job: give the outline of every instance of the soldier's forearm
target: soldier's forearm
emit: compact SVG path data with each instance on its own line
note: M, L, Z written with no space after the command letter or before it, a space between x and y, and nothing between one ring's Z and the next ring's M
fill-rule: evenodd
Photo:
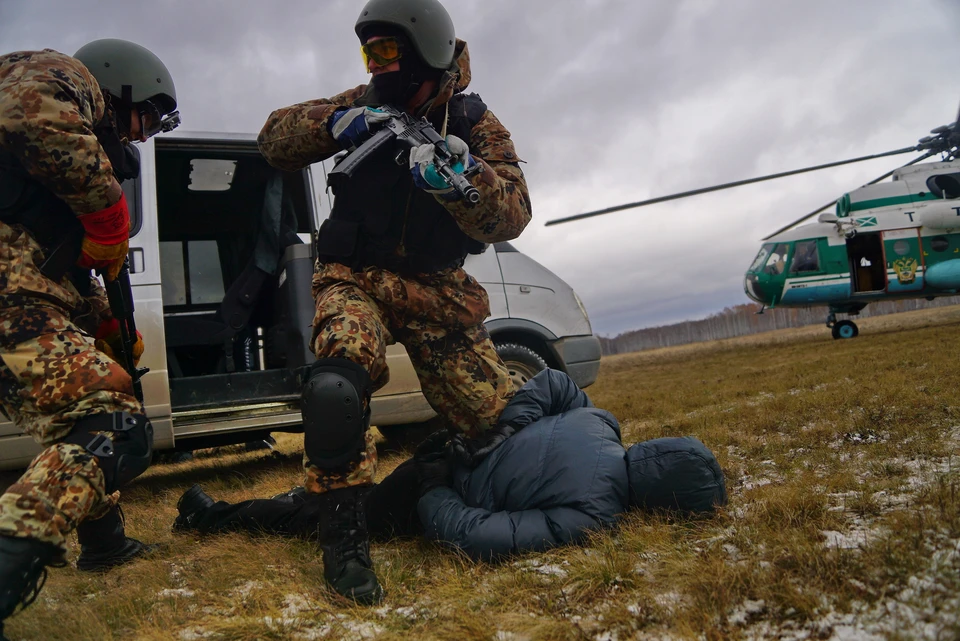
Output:
M312 163L321 161L338 152L340 148L327 129L327 119L337 109L336 105L319 101L312 101L273 111L264 125L258 137L258 147L265 158L272 166L289 171L296 171Z
M258 145L262 154L272 166L289 171L296 171L310 164L321 161L342 150L330 133L327 126L331 114L339 108L351 106L357 98L364 93L366 86L362 85L327 99L316 99L276 110L269 116L258 137Z
M471 206L464 200L448 201L439 196L437 201L444 205L457 222L462 231L475 240L488 243L507 241L518 237L531 219L532 213L531 203L522 171L513 163L485 163L484 171L474 176L470 182L480 191L481 199L477 205Z

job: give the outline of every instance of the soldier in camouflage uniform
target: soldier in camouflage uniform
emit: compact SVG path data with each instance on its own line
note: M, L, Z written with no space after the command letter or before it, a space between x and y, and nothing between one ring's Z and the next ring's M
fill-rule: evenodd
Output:
M274 167L294 171L364 143L385 117L376 107L387 104L430 121L459 160L454 169L461 173L479 163L481 171L469 179L482 197L477 205L465 201L437 175L432 144L410 150L409 165L398 166L390 149L373 156L348 181L336 187L334 209L319 231L313 288L316 304L312 347L318 359L303 392L305 486L310 497L326 506L320 534L327 580L337 592L364 604L378 601L383 594L370 563L362 502L375 474L376 452L368 432L370 395L389 381L384 349L396 341L406 346L427 399L450 428L479 448L513 393L512 382L482 323L489 314L488 294L462 267L466 254L483 252L486 244L517 238L531 218L531 206L523 174L508 131L476 94L464 93L471 78L467 43L456 38L451 18L437 0L369 0L355 25L371 82L330 98L309 101L272 112L258 137L260 151Z
M168 70L156 56L139 45L121 40L98 40L83 47L72 57L50 50L17 52L0 56L0 411L45 448L22 477L0 497L0 625L20 604L27 605L35 598L47 565L62 565L66 536L75 528L82 548L76 565L82 570L103 570L142 555L149 547L125 535L116 489L143 471L150 462L153 430L133 392L131 375L113 358L121 348L119 327L91 270L96 269L108 280L116 279L127 253L131 217L119 181L137 176L139 164L127 143L144 141L163 127L163 116L176 108L175 90ZM143 351L139 335L132 351L136 360Z

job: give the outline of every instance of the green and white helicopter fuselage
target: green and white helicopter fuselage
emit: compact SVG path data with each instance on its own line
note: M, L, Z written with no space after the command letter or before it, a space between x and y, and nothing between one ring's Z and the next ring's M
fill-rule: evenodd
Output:
M764 244L745 275L744 288L750 298L768 307L826 305L830 307L827 325L833 327L836 313L856 314L868 303L876 300L954 295L960 292L960 160L913 165L896 170L890 182L866 186L846 194L837 201L836 214L820 214L818 222L797 227L772 236ZM836 337L856 336L856 326L843 320L845 331L833 331Z

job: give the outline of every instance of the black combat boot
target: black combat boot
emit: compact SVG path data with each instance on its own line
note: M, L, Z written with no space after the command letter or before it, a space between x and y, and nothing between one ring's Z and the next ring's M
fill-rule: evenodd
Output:
M95 520L85 520L79 524L76 531L81 548L77 561L77 568L82 571L105 571L113 567L121 565L156 549L157 545L147 545L124 534L124 520L119 506L115 506L105 516Z
M307 501L316 503L318 510L318 537L323 556L325 579L338 594L351 599L362 605L371 605L381 602L383 591L373 570L369 552L369 536L366 524L364 500L371 486L356 486L327 492L317 495L308 493Z
M215 504L214 500L204 492L199 484L195 484L178 499L177 508L179 513L172 526L173 531L182 532L194 530L197 523L207 509Z
M18 606L27 607L36 599L46 580L46 566L62 567L65 563L62 552L53 545L32 539L0 535L0 639L4 639L3 634L3 621L13 614Z

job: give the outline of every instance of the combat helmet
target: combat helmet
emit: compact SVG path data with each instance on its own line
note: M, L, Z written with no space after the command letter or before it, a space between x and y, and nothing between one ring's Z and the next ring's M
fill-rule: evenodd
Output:
M157 107L161 115L173 112L177 106L176 90L170 73L161 60L148 49L135 43L119 39L99 39L86 44L73 55L82 62L97 80L101 87L113 96L122 100L128 107L148 101Z
M355 26L355 30L359 38L364 41L364 30L371 25L391 25L404 33L422 60L430 67L437 70L447 70L453 61L456 39L454 26L450 16L438 0L369 0L362 10Z

